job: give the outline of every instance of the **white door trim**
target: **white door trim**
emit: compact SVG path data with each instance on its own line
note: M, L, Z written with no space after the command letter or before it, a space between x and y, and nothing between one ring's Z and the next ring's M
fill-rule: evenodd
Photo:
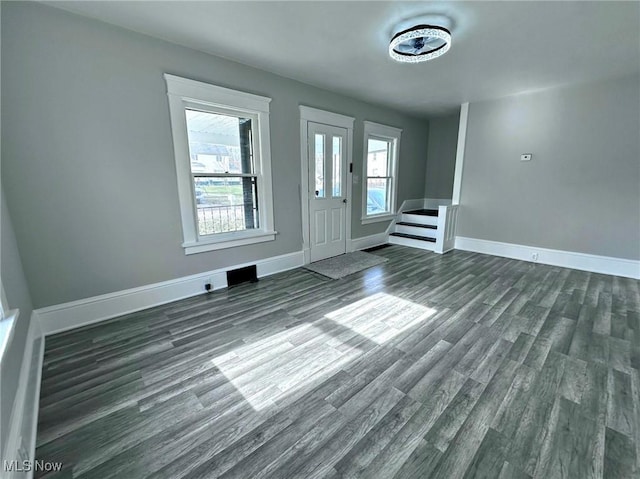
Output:
M300 140L301 162L301 180L300 193L302 217L302 230L303 242L304 264L310 264L310 237L309 212L308 147L307 143L309 122L319 123L347 129L347 144L345 148L347 169L347 188L346 192L347 202L345 225L347 252L352 251L351 240L352 194L352 170L350 166L353 161L353 130L355 118L339 114L300 105Z

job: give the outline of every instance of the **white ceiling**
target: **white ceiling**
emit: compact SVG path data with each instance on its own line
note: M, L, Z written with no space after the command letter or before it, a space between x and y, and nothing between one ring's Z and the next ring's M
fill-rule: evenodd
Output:
M432 115L447 111L466 101L477 101L563 85L619 76L640 71L640 2L425 2L371 1L333 2L318 1L260 2L238 1L197 2L183 1L157 2L140 1L124 2L85 1L81 2L56 2L51 5L259 68L323 88L419 115ZM399 64L388 58L388 43L398 24L427 15L439 15L450 19L453 40L451 50L442 57L422 64Z

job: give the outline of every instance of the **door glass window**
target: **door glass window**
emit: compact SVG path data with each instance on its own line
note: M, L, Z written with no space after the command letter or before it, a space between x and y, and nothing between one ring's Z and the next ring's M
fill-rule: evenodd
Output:
M332 145L333 149L332 156L333 161L332 164L332 172L333 170L332 179L332 197L342 197L342 171L341 167L342 163L342 137L338 136L334 136Z
M315 173L314 177L315 179L315 196L321 198L325 197L324 181L325 177L324 146L324 141L325 135L315 133Z

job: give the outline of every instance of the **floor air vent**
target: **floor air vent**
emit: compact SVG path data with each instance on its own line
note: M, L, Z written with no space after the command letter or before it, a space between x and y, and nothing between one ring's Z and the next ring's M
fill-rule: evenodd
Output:
M257 274L257 270L256 265L252 265L246 267L240 268L233 270L227 271L227 283L229 287L240 284L246 282L258 282Z

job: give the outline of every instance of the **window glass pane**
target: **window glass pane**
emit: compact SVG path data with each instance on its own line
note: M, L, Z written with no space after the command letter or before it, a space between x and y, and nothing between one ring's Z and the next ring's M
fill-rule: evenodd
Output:
M333 171L332 186L333 184L332 192L332 196L337 197L342 197L342 173L341 169L342 163L342 137L334 136L333 139L333 150L332 154L333 162Z
M191 109L185 109L191 165L191 172L196 173L225 173L248 174L253 173L252 160L251 133L251 119Z
M384 178L367 178L367 215L372 215L384 213L390 211L390 179Z
M389 165L390 161L389 154L391 150L391 142L387 141L370 138L368 141L367 164L367 176L390 176L389 169Z
M194 188L197 211L198 231L200 236L259 228L258 219L257 188L255 177L194 177Z
M325 169L324 156L324 141L325 135L321 134L315 134L315 187L316 197L325 197L324 184Z

